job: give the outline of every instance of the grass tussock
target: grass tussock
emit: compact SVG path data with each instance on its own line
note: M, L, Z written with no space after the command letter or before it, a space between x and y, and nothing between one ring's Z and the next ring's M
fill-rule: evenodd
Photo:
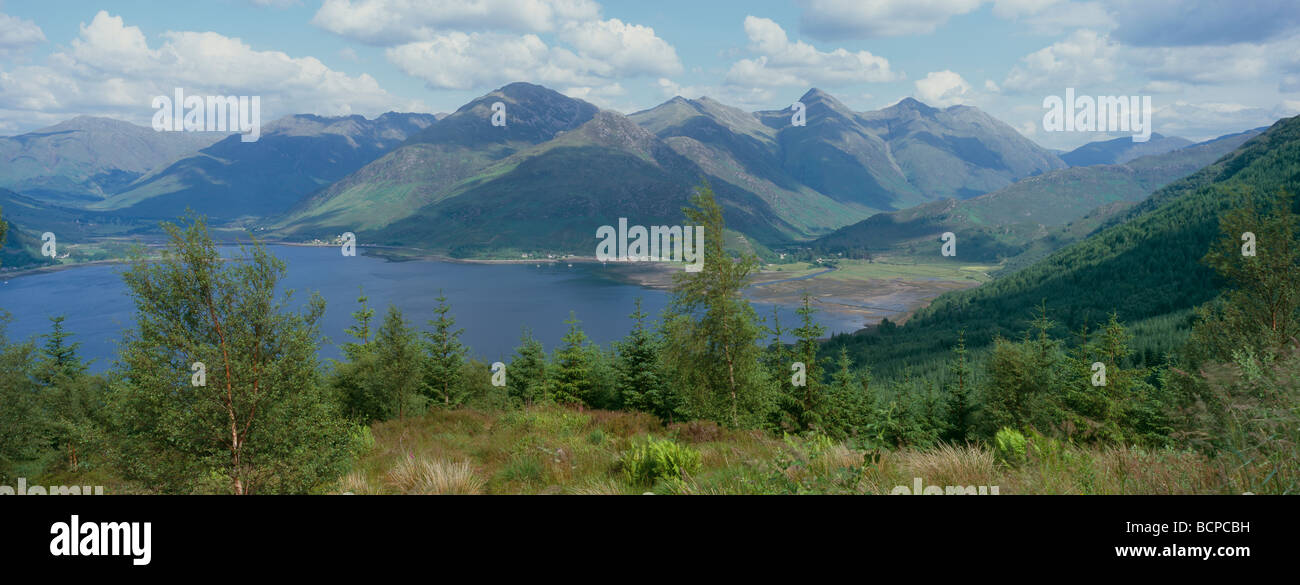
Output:
M473 495L482 493L485 482L476 473L469 461L450 462L443 460L432 460L411 456L400 463L388 472L389 485L406 494L439 495Z

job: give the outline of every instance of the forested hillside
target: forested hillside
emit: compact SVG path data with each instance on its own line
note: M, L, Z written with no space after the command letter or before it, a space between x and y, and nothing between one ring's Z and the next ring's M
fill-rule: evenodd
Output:
M895 370L908 363L921 367L954 345L958 330L964 329L971 349L987 348L996 336L1016 337L1042 303L1058 322L1057 335L1105 322L1112 311L1127 323L1148 322L1153 331L1138 338L1143 363L1159 363L1165 351L1175 348L1190 325L1188 310L1215 297L1222 284L1201 260L1218 232L1219 217L1226 211L1241 206L1249 196L1264 196L1284 189L1295 193L1300 185L1300 118L1283 119L1218 162L1161 189L1136 207L1110 220L1110 225L1084 240L1060 250L1037 263L978 288L947 294L916 314L906 325L887 335L880 332L838 338L830 347L846 346L855 360Z

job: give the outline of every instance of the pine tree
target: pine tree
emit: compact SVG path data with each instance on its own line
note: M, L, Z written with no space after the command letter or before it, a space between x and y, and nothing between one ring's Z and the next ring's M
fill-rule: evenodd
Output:
M360 345L369 343L371 334L370 327L370 323L374 316L375 311L368 306L368 298L364 293L364 289L359 289L360 293L357 302L362 306L358 310L352 313L354 320L354 324L344 330L346 333L358 341Z
M589 339L580 327L580 322L571 310L569 318L564 323L570 327L562 340L560 349L556 352L554 360L556 365L555 374L549 385L549 394L551 399L558 404L583 406L593 390L592 377L592 362L588 346Z
M949 363L947 383L948 407L948 416L947 425L949 430L947 438L956 442L966 442L970 437L970 430L974 423L973 418L975 406L973 391L972 369L968 359L968 353L965 343L965 330L958 332L958 343L953 349L953 357Z
M378 368L376 383L383 393L386 412L390 413L395 409L398 417L404 417L414 398L419 395L422 358L418 333L406 322L399 308L390 304L384 319L371 344Z
M830 385L826 424L827 433L840 439L865 433L870 422L874 404L874 400L870 390L869 371L855 372L852 368L852 362L845 347L841 345Z
M370 342L370 322L375 312L368 306L368 298L362 291L357 300L360 308L352 313L354 323L344 331L355 340L343 343L340 347L346 361L335 363L331 384L337 393L344 411L350 417L365 424L389 418L392 413L392 406L378 382L379 367L376 353Z
M638 297L635 301L635 311L630 316L634 323L632 331L617 345L618 353L616 364L618 393L623 408L652 413L666 421L672 421L677 414L674 400L668 394L669 387L665 384L661 375L659 359L660 344L651 330L646 327L645 320L647 316L642 310L642 301Z
M542 344L526 327L521 334L521 343L515 350L515 355L508 368L507 385L511 398L530 406L544 397L548 382L546 353Z
M458 340L464 329L454 329L455 319L449 313L450 307L445 296L440 289L435 310L436 318L427 322L434 330L425 332L426 344L425 390L432 399L442 402L444 406L459 405L464 398L461 386L461 372L467 350Z
M51 316L51 332L44 335L45 342L39 353L38 361L33 366L34 376L40 389L39 399L51 434L51 441L65 454L68 469L77 471L84 453L84 446L93 441L99 432L103 388L101 379L87 374L88 364L83 363L79 355L80 343L68 342L73 335L64 328L65 316Z
M826 331L825 327L815 322L816 308L811 305L811 296L805 292L802 298L802 304L796 311L800 318L800 326L792 331L796 337L795 356L804 364L806 376L804 385L794 390L799 409L797 422L801 430L821 429L823 422L823 415L825 408L823 392L822 369L817 357L819 341Z
M1047 315L1044 302L1032 321L1021 342L1017 343L998 337L986 367L988 376L984 393L987 417L985 421L992 426L984 430L990 435L1002 426L1020 430L1036 429L1042 432L1048 432L1065 418L1062 403L1064 397L1063 382L1066 366L1060 343L1050 333L1056 324Z
M774 381L777 389L773 396L773 407L769 413L768 427L775 429L781 429L785 431L795 431L797 426L798 399L795 395L795 389L790 383L792 373L791 366L797 359L794 352L784 339L790 332L790 328L780 326L780 306L772 306L771 326L764 325L764 329L771 339L761 356L764 369L770 379Z
M80 346L80 342L68 343L72 335L63 327L67 316L59 315L50 317L52 326L49 334L44 335L46 341L42 349L41 356L42 364L41 373L42 381L47 384L56 377L77 378L85 373L88 366L81 361L78 354Z

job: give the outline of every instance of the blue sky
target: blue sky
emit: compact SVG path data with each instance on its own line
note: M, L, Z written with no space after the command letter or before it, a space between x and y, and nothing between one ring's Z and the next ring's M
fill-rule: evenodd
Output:
M675 95L711 97L748 110L783 108L815 85L857 110L879 109L910 95L934 106L973 105L986 110L1047 147L1067 149L1109 134L1044 132L1042 99L1071 87L1081 95L1151 95L1155 131L1199 140L1263 125L1300 112L1300 11L1290 1L1052 0L787 0L783 1L409 0L215 0L185 3L146 1L0 1L0 134L22 133L82 114L112 116L146 125L152 97L182 86L189 94L262 95L264 119L297 113L377 115L387 110L447 112L510 81L531 81L624 113L651 107Z

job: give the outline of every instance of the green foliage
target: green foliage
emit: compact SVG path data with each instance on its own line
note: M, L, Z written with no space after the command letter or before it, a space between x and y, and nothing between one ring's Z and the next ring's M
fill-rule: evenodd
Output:
M957 345L953 349L953 357L949 365L945 387L948 398L948 407L947 422L948 432L946 438L957 443L965 442L971 438L973 428L976 424L975 416L978 398L975 394L975 385L974 374L965 344L965 335L963 331L958 333Z
M998 338L987 366L989 382L986 394L987 422L995 427L1032 428L1049 429L1059 420L1058 392L1062 386L1062 376L1064 357L1060 342L1048 334L1054 323L1048 318L1044 304L1032 325L1036 335L1027 332L1020 344Z
M827 434L838 438L861 437L866 434L874 416L875 401L870 384L870 371L866 368L857 371L853 370L846 348L841 348L828 390L825 426Z
M997 432L994 437L995 456L999 462L1013 467L1023 464L1026 460L1028 443L1023 434L1013 429L1004 427Z
M28 364L35 361L35 349L31 343L11 343L6 339L5 330L11 318L7 312L0 312L0 480L10 482L20 473L19 466L40 459L48 444L48 430L41 414L36 387L28 373Z
M617 355L615 363L619 401L619 405L623 408L648 412L670 423L683 418L681 398L667 382L660 359L664 342L644 323L647 316L642 310L639 296L635 302L635 310L630 316L633 321L633 330L621 341L616 343Z
M593 356L589 341L574 314L570 311L570 317L564 322L569 326L569 330L562 339L562 345L555 355L555 372L548 385L548 395L550 399L559 404L578 405L589 404L595 388L593 376Z
M447 407L460 405L465 398L461 374L467 350L458 340L464 329L455 329L455 319L450 314L450 307L444 294L440 291L436 300L438 304L434 310L436 318L427 322L434 330L424 332L426 357L424 372L424 391L430 399Z
M516 348L514 357L510 363L506 382L510 397L515 401L530 406L545 397L545 390L548 383L547 364L545 350L541 342L535 338L529 330L524 329L521 338L521 344Z
M576 435L590 424L591 420L589 415L563 410L539 410L512 411L504 414L500 419L501 424L517 429L564 437Z
M976 359L984 359L998 338L1016 338L1024 320L1044 298L1049 300L1061 325L1054 335L1078 330L1086 323L1104 323L1113 311L1138 334L1132 343L1134 366L1155 367L1165 363L1165 355L1181 346L1193 321L1183 318L1189 310L1218 296L1220 285L1210 267L1200 261L1217 236L1222 214L1243 205L1249 192L1268 193L1300 191L1300 118L1287 118L1213 164L1154 192L1148 199L1107 221L1086 238L1063 248L1033 264L974 289L945 294L914 315L897 333L874 332L864 335L838 336L823 351L832 356L844 344L855 363L871 363L877 376L894 378L908 367L923 377L942 371L959 329L964 329L966 345ZM1239 255L1240 231L1232 238Z
M1199 320L1189 347L1194 364L1204 359L1223 360L1239 350L1248 349L1259 354L1284 348L1300 334L1300 215L1295 214L1293 197L1285 191L1279 191L1269 200L1261 202L1252 192L1243 205L1224 214L1220 223L1221 236L1205 256L1204 262L1214 270L1229 288L1219 301L1207 304L1198 311ZM1245 256L1243 239L1248 232L1255 238L1254 255Z
M357 300L363 307L353 314L356 323L346 331L361 342L344 343L342 349L347 360L335 364L331 384L338 393L345 413L352 418L367 423L404 415L412 408L420 386L420 376L423 357L420 351L418 335L406 323L399 309L391 305L379 330L371 340L370 320L375 313L366 304L367 298L363 295Z
M324 302L315 295L301 313L288 312L290 292L277 298L276 287L285 273L285 265L256 241L230 261L223 261L201 218L182 225L163 224L171 242L158 261L137 260L123 276L136 308L136 327L125 332L109 402L111 442L115 449L117 471L161 492L305 493L337 479L352 454L347 423L320 382L317 365L318 321L324 311ZM191 365L200 362L206 366L206 384L193 386Z
M660 478L685 478L700 468L701 456L698 451L669 439L658 439L651 436L643 436L632 441L628 449L619 456L619 464L628 482L637 485L650 485Z
M535 454L525 454L515 453L510 456L509 460L502 470L501 475L506 480L526 483L533 482L540 482L544 477L546 470L541 458Z
M692 202L696 207L683 209L689 225L702 226L705 231L702 270L675 274L672 303L664 319L665 357L666 370L674 374L673 384L683 392L690 415L725 422L733 427L758 425L766 416L771 394L769 378L759 365L760 348L757 343L761 333L754 310L740 292L758 263L752 255L735 260L725 252L723 245L724 224L721 210L709 185L698 188Z
M792 387L789 404L793 404L792 421L798 431L820 430L824 431L827 404L823 379L823 370L818 358L818 350L821 337L825 334L826 328L815 321L816 310L811 304L811 296L805 293L802 298L802 304L796 311L800 318L800 325L792 331L796 339L794 350L795 358L804 364L806 376L802 387Z

